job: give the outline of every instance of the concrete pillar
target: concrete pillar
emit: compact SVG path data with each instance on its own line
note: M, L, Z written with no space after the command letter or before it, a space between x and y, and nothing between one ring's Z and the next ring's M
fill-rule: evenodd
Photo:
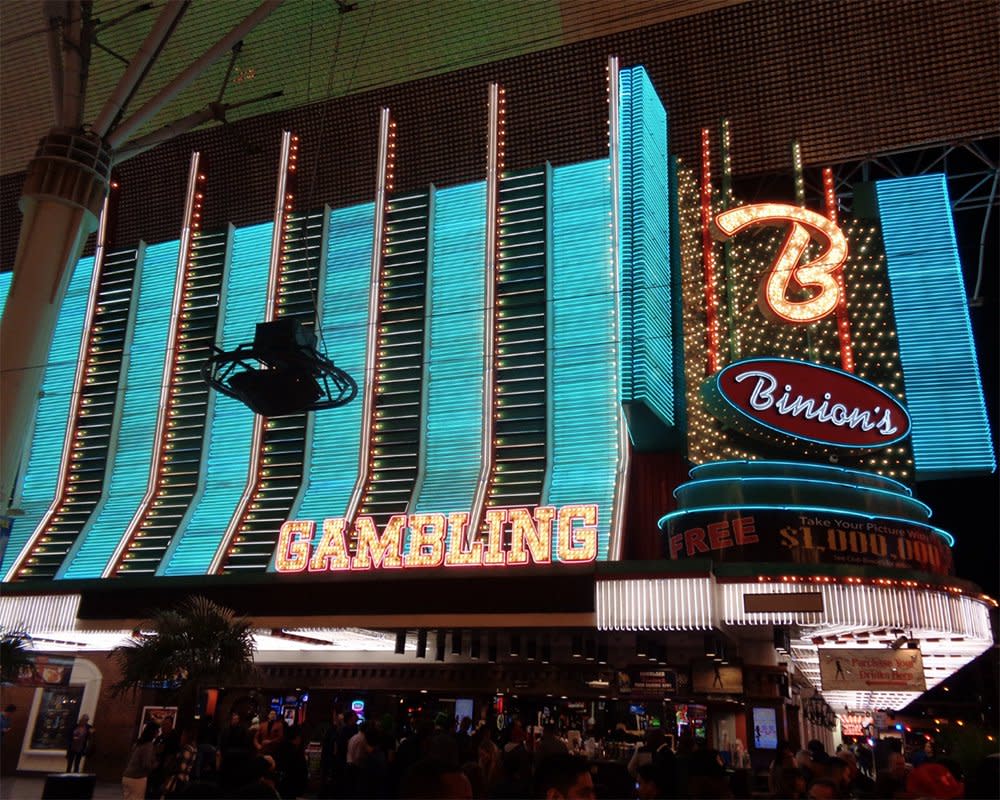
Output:
M14 269L14 275L0 326L0 511L5 513L13 493L37 401L59 310L72 272L90 233L97 229L99 211L108 191L111 161L110 154L99 139L79 131L52 128L29 165L20 204L23 217Z

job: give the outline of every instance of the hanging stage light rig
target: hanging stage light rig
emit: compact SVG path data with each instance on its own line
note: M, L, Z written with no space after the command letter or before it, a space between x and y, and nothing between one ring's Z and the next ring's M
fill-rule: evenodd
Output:
M303 328L298 319L286 318L257 324L253 344L243 343L229 353L213 346L213 353L201 368L203 380L218 391L243 403L255 412L266 417L276 417L306 411L334 408L348 403L357 395L357 385L352 377L315 349L316 339L313 331Z

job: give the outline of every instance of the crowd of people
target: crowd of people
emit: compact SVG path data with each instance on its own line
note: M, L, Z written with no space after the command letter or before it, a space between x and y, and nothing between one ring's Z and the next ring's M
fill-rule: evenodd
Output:
M133 749L121 781L125 800L152 798L323 798L640 798L745 798L766 796L778 800L844 800L873 798L959 798L966 789L955 766L926 754L909 765L900 753L893 753L875 778L869 777L870 760L858 765L858 753L846 745L831 756L817 740L798 752L782 741L767 773L766 794L747 763L738 764L689 735L680 736L675 747L655 728L624 757L610 758L607 745L616 741L615 730L601 740L593 731L559 731L555 724L526 727L516 718L502 730L484 720L476 727L468 717L458 723L446 714L413 717L399 728L392 716L362 720L350 711L336 715L322 737L317 771L310 775L303 731L272 713L265 719L247 721L235 712L220 733L207 721L199 728L175 729L170 721L146 725Z

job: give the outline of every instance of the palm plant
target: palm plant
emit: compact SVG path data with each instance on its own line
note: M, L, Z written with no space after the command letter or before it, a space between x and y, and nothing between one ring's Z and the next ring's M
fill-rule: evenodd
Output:
M0 683L13 683L24 670L33 664L31 649L32 640L28 633L22 630L4 630L0 627Z
M166 685L175 691L182 715L193 708L200 692L204 689L247 682L255 673L253 662L254 641L250 620L202 596L191 596L173 608L156 611L148 624L153 633L140 633L129 643L115 649L112 655L118 666L121 678L110 688L115 695L136 691L150 684Z

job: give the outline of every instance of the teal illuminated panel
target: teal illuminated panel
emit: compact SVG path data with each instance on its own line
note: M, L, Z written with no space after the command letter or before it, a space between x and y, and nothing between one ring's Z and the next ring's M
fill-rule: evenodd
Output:
M433 202L432 239L427 309L426 372L426 397L420 467L411 513L451 512L471 509L482 465L484 366L486 185L481 182L436 191Z
M0 273L0 316L2 316L12 280L13 271Z
M645 70L641 66L620 71L620 178L621 226L620 230L622 401L628 415L631 438L639 446L655 446L658 438L657 421L670 427L675 424L669 211L667 124L666 112Z
M374 203L331 211L324 287L320 309L322 324L322 347L329 357L357 381L359 398L363 396L371 277L371 261L374 225ZM320 520L344 515L357 480L361 439L363 402L357 399L342 408L313 414L313 431L309 459L310 467L302 500L293 516L298 519Z
M192 513L181 525L162 562L157 574L172 575L206 574L247 484L253 437L254 414L245 405L234 399L213 391L208 431L209 441L207 458L202 467L199 490L192 501ZM266 310L269 258L273 222L237 229L233 236L231 261L225 281L223 318L220 348L230 352L240 344L253 341L256 323L264 320Z
M47 511L55 496L80 347L94 266L94 257L80 259L72 274L64 301L57 319L37 409L20 499L14 504L25 513L15 518L0 574L5 575Z
M147 490L159 408L160 388L170 324L179 249L179 242L175 240L146 247L138 283L138 303L124 384L124 403L115 447L114 460L109 472L104 498L71 549L56 578L66 579L99 578L103 572L138 508Z
M544 503L556 506L579 503L599 504L598 560L607 560L619 457L618 348L616 329L616 298L611 249L611 192L609 162L601 160L554 169L552 185L552 225L550 326L552 348L550 381L551 453ZM553 561L557 558L556 545L553 541Z
M907 403L912 425L912 442L917 479L931 479L992 472L996 466L951 213L945 175L939 174L879 181L876 186Z

